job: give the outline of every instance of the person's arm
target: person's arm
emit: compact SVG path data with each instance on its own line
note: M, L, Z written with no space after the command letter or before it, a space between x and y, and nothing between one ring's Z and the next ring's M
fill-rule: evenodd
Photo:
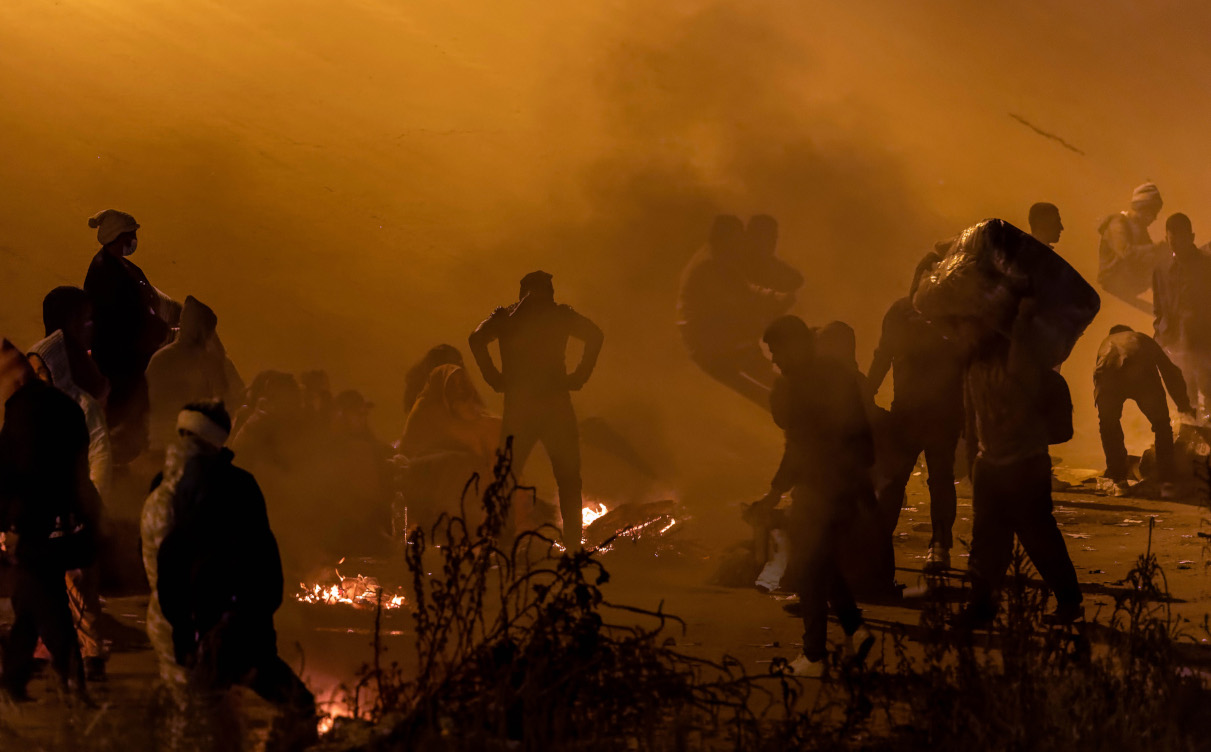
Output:
M503 392L503 375L493 361L489 349L491 343L499 339L499 323L502 315L500 308L487 319L482 322L469 337L468 344L472 355L485 381L495 392Z
M882 383L893 366L893 353L896 348L896 333L895 318L897 311L897 304L893 304L886 314L883 320L880 340L875 350L867 375L867 380L873 395L877 395Z
M767 494L754 505L758 510L768 511L777 505L783 494L792 489L795 472L793 453L788 444L785 448ZM790 423L791 401L787 384L784 378L778 378L770 392L770 411L776 425L784 430L788 428Z
M569 388L574 391L581 389L590 377L595 367L604 342L604 334L600 328L586 317L568 309L571 317L570 328L570 334L583 342L584 348L582 357L578 366L569 377Z
M1180 412L1189 415L1194 413L1189 396L1187 385L1180 368L1175 365L1160 345L1151 338L1147 338L1153 359L1160 373L1166 388Z

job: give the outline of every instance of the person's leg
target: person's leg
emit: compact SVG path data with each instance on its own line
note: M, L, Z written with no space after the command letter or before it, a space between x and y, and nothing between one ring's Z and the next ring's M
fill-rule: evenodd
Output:
M101 610L97 572L95 565L83 570L69 570L66 576L66 586L73 619L82 656L85 661L86 672L100 678L104 673L104 662L106 658L103 639L99 629Z
M1005 479L1013 483L1014 530L1035 568L1055 595L1058 604L1062 606L1075 606L1081 602L1082 597L1074 567L1053 514L1050 479L1050 459L1042 456L1016 464L1011 475Z
M301 749L304 745L313 743L317 736L318 715L314 696L293 670L275 652L271 655L266 654L253 671L248 687L262 698L278 706L279 713L273 724L266 746L267 752Z
M977 460L973 472L973 521L971 547L968 569L972 585L972 607L988 615L995 613L997 594L1012 558L1014 530L1004 508L1016 500L1006 499L1002 484L1010 482L1002 468Z
M557 484L565 545L572 546L580 543L582 534L583 508L580 449L578 428L575 414L570 398L561 397L550 404L542 441L552 463L553 473Z
M805 500L796 499L789 516L791 531L791 563L787 570L793 579L793 585L798 593L804 627L803 644L803 655L811 661L822 661L827 655L827 612L835 567L826 545L828 535L816 519L812 518L803 507Z
M1171 482L1174 478L1174 439L1165 391L1158 375L1153 373L1147 383L1139 384L1134 396L1137 405L1149 421L1155 437L1155 452L1158 479L1162 482Z
M1106 383L1100 381L1095 384L1095 402L1098 412L1100 437L1106 460L1106 477L1116 482L1124 482L1128 476L1128 457L1121 422L1124 399L1119 390Z
M928 474L928 485L930 497L931 535L930 546L936 545L949 549L953 546L952 531L957 512L957 499L954 474L955 457L959 436L957 427L944 426L929 431L924 444L924 451Z
M539 416L531 405L506 397L502 427L501 447L503 447L507 439L512 438L512 475L521 483L525 467L539 437L538 422ZM531 494L514 494L514 507L512 513L512 524L516 531L532 528L538 524Z
M885 421L886 428L891 434L884 443L890 456L879 458L883 478L877 490L877 514L889 532L894 531L903 506L906 488L923 447L919 433L907 418L893 413L889 420Z
M34 655L38 639L38 625L35 602L39 596L37 579L19 566L14 573L14 589L12 595L12 605L14 613L14 620L4 646L2 666L4 689L17 696L24 696L29 681L32 675Z

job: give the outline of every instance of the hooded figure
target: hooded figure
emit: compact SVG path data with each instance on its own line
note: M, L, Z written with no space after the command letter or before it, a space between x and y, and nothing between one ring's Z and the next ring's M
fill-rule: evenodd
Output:
M453 345L441 344L432 348L415 364L410 368L405 377L404 404L406 414L410 413L421 393L426 388L431 372L440 366L447 365L464 366L462 354Z
M408 460L401 481L401 491L412 522L425 528L440 512L454 510L471 475L478 472L483 477L491 469L501 432L501 420L490 414L465 369L448 363L433 369L408 418L402 436L395 444L396 450Z
M93 356L101 372L109 379L112 389L107 406L107 415L113 435L116 462L128 463L147 447L147 386L144 376L150 358L168 340L171 327L160 314L165 308L163 297L150 283L140 268L128 259L137 246L136 232L140 227L128 213L106 209L89 219L89 226L98 229L97 236L103 247L94 256L83 285L92 302L95 322Z
M84 672L66 589L65 572L91 564L95 554L95 522L100 512L100 499L88 477L88 431L81 407L67 395L37 378L26 360L7 339L0 343L0 396L5 406L4 424L0 431L0 529L17 537L15 546L5 546L16 558L16 572L12 598L15 617L3 654L3 687L12 697L23 698L32 672L35 646L40 637L52 654L54 667L62 683L83 694Z
M182 406L188 403L216 399L232 404L241 402L244 386L217 336L217 317L211 309L190 295L186 300L182 311L179 335L173 343L159 350L152 358L147 369L150 409L149 427L151 448L162 449L174 439L176 416Z

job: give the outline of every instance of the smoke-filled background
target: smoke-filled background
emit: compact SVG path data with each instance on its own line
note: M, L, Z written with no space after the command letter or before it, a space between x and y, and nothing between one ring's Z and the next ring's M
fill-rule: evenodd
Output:
M97 244L85 218L107 206L130 211L142 225L137 261L156 286L180 300L192 293L219 312L221 336L246 379L262 369L327 368L337 389L357 387L377 403L376 428L388 440L401 429L402 372L428 347L444 340L457 344L496 306L515 300L519 277L538 267L554 273L558 298L598 321L608 336L599 371L577 400L581 414L607 417L661 463L684 498L717 501L760 493L776 462L780 437L766 415L711 381L688 361L673 323L678 275L717 212L774 214L782 224L781 254L807 274L797 311L813 324L841 318L855 326L865 368L886 306L907 291L914 263L935 241L990 215L1024 226L1027 206L1042 199L1059 204L1067 230L1057 249L1092 280L1100 218L1126 207L1133 186L1154 179L1171 211L1187 211L1206 235L1211 75L1211 9L1199 2L972 3L961 0L815 2L760 0L589 0L571 3L465 0L5 0L0 5L0 271L5 281L0 331L24 346L41 337L40 298L55 284L80 284ZM1125 322L1150 332L1149 318L1109 299L1065 370L1077 404L1078 439L1057 453L1074 464L1102 468L1090 384L1094 351L1111 324ZM1074 148L1038 134L1013 115L1060 137Z

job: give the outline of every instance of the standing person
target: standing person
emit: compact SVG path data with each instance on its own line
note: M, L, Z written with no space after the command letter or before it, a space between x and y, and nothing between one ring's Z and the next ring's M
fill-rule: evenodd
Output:
M1150 307L1138 297L1149 288L1155 266L1162 257L1162 249L1153 243L1147 228L1156 220L1163 205L1162 198L1156 185L1149 182L1139 186L1133 191L1130 210L1108 216L1097 228L1100 234L1098 283L1108 292L1141 310L1148 311Z
M188 296L183 306L178 335L172 343L160 349L152 356L146 371L149 402L149 443L152 450L161 451L175 439L175 421L181 406L192 402L218 399L234 405L243 399L244 385L217 336L218 319L214 311L192 296Z
M952 531L957 509L954 470L956 451L963 427L963 357L957 346L913 308L911 295L892 304L884 317L881 336L866 377L870 387L876 394L888 374L892 372L894 394L890 412L891 447L893 456L885 462L888 470L878 489L878 508L890 530L894 529L899 516L908 482L921 454L925 455L930 503L931 535L926 562L926 569L949 569Z
M1166 220L1166 243L1169 253L1154 271L1153 287L1155 339L1182 370L1191 403L1198 408L1200 393L1208 401L1211 390L1211 310L1207 307L1211 298L1211 257L1195 246L1191 222L1185 214L1175 213ZM1211 404L1203 404L1205 411Z
M191 679L192 688L205 694L219 694L236 685L246 686L281 709L270 736L269 749L298 749L315 740L317 719L314 696L278 654L273 620L283 598L283 576L277 543L270 527L264 498L253 476L232 464L233 454L223 447L231 428L230 418L219 400L189 404L178 414L178 448L170 458L178 464L166 468L161 484L178 474L168 510L163 497L153 492L144 515L143 532L152 542L162 535L154 562L155 594L164 621L168 623L174 660ZM164 661L163 626L158 624L157 651Z
M1031 349L1031 334L1034 323L1034 300L1022 298L1009 337L995 332L976 338L965 376L967 438L973 446L973 526L969 570L972 582L971 600L959 620L969 626L983 626L995 618L1001 584L1012 559L1015 534L1040 575L1056 597L1057 608L1050 618L1058 623L1070 623L1082 617L1082 597L1076 574L1052 512L1050 445L1072 438L1072 405L1061 374L1042 365Z
M1162 495L1172 496L1174 440L1165 393L1166 387L1181 414L1193 414L1182 372L1153 339L1124 325L1113 326L1099 349L1094 374L1095 402L1098 410L1100 434L1107 465L1105 476L1114 482L1116 497L1128 492L1128 456L1121 424L1122 409L1127 400L1133 400L1149 421L1155 436L1155 447L1158 475L1162 485Z
M101 371L110 382L112 390L107 405L107 414L113 438L116 464L128 464L146 448L148 439L148 398L145 371L152 356L169 338L171 331L169 325L160 314L164 307L161 295L150 283L140 268L129 260L137 247L139 225L129 213L108 209L89 218L89 227L97 228L97 237L102 247L93 258L83 286L92 301L95 321L93 355Z
M4 421L0 433L0 530L5 533L5 551L17 559L12 600L15 620L3 649L3 670L0 686L11 697L23 701L32 674L35 650L39 637L52 654L52 663L63 687L74 695L85 696L84 669L66 589L66 571L90 565L95 557L94 523L101 502L88 477L88 431L81 407L67 395L37 378L26 359L7 339L0 343L0 399L4 399Z
M790 513L791 559L787 572L799 595L804 622L803 653L789 664L793 674L819 678L825 673L827 614L830 603L846 636L846 653L863 658L875 639L863 625L862 616L836 561L838 542L855 515L855 500L862 496L858 488L868 476L874 460L874 445L858 385L848 369L832 360L815 356L812 332L801 319L789 315L773 321L763 336L780 373L772 389L770 407L775 423L785 432L785 451L767 495L753 506L770 511L787 491L793 491Z
M1028 221L1030 228L1030 234L1039 241L1053 248L1058 241L1064 229L1059 210L1055 204L1044 202L1039 202L1032 205L1029 210Z
M112 475L110 440L103 409L92 396L77 386L72 379L69 354L63 330L57 330L49 336L32 346L28 359L38 376L74 400L82 408L89 434L88 465L90 480L103 502L109 495ZM88 681L104 680L108 655L100 629L102 609L100 595L100 572L96 562L88 566L68 570L66 585ZM104 511L102 503L93 522L98 536L102 534Z
M712 378L764 408L768 405L769 392L775 376L773 366L763 353L759 339L761 331L771 320L789 310L793 300L789 294L762 286L751 279L754 255L766 255L771 247L768 230L763 236L759 222L753 237L746 238L744 225L734 215L719 215L714 221L707 246L692 257L681 278L678 303L678 327L692 360ZM762 253L752 254L745 248L755 241ZM772 240L776 244L776 225Z
M469 337L470 350L487 384L504 395L502 435L513 438L514 472L520 475L534 446L541 441L550 459L557 483L565 547L572 548L581 546L582 510L579 433L570 393L581 389L592 374L603 344L603 333L597 325L567 305L555 303L552 275L536 270L521 279L519 301L506 308L498 308ZM566 352L569 337L581 340L585 348L579 365L570 375L566 370ZM501 365L498 370L487 347L494 341L499 342Z

